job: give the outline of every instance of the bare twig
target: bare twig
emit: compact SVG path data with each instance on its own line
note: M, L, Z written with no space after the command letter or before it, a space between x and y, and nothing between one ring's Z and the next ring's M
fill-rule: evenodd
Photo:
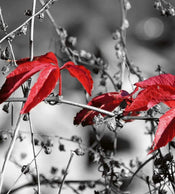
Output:
M88 184L94 182L95 185L104 185L104 183L100 180L65 180L64 184L66 185L70 184L68 185L73 184ZM60 185L61 183L61 182L59 178L57 179L50 179L44 178L44 180L41 180L41 185L55 185L53 184ZM32 187L36 185L36 182L31 181L31 182L24 184L23 184L20 186L19 186L12 190L11 191L10 193L13 194L11 193L15 193L20 190L28 187ZM5 192L1 194L6 194L6 192Z
M33 0L33 1L32 16L33 16L31 20L30 25L30 38L29 42L30 48L30 61L34 60L33 59L34 53L34 24L35 18L34 14L35 15L36 4L36 0Z
M143 163L142 163L134 173L131 178L129 182L129 184L130 184L137 173L148 163L155 158L158 154L158 152L149 158Z
M67 31L61 27L58 27L56 23L49 10L46 10L46 12L52 24L53 25L56 32L60 39L62 46L63 49L71 61L73 61L76 65L76 61L74 57L74 56L71 55L70 51L67 47L66 45ZM44 1L43 0L39 0L41 5L43 6L44 5Z
M20 123L22 116L21 114L20 114L17 121L13 136L9 147L5 156L5 158L2 168L0 178L0 192L1 194L2 186L4 181L4 177L8 161L9 161L12 151L14 147L15 143L18 133L20 127Z
M30 114L28 112L29 121L31 136L31 140L33 152L34 159L36 172L37 176L38 190L38 194L41 194L40 183L40 178L39 171L36 158L36 153L34 145L34 133L32 123Z
M47 9L49 4L50 5L53 1L54 0L49 0L48 2L44 4L44 5L40 10L30 17L28 19L15 29L13 30L1 39L0 42L1 43L16 32L17 31L30 22L32 19L33 18L35 17L44 11L45 11L46 7Z
M54 102L62 104L66 104L78 107L87 109L99 112L100 113L104 114L111 117L118 116L116 115L115 114L115 113L108 111L92 106L87 105L74 102L65 100L60 98L59 96L55 96L51 97L47 97L44 101L49 102L55 101ZM126 120L140 120L157 121L160 119L158 118L153 117L137 116L121 116L121 119ZM24 102L28 99L26 98L10 98L5 101L7 102Z
M30 166L35 160L37 156L41 153L42 149L42 147L36 155L35 153L35 156L31 161L24 170L22 173L21 171L21 173L17 178L6 194L12 193L17 189L13 189L14 187L20 179L21 178L23 174L25 174L28 168L27 167L31 167ZM35 185L32 186L34 186L38 183L35 182ZM17 165L19 165L18 163Z
M16 67L18 65L16 63L14 51L10 40L8 38L8 42L12 56L13 61ZM3 30L5 33L6 34L7 34L6 25L4 21L4 20L1 7L0 8L0 17L3 28Z
M68 173L68 170L74 155L74 153L75 155L74 150L71 154L70 158L67 165L63 178L61 182L60 188L59 189L58 194L61 194L62 188L64 184L66 177Z

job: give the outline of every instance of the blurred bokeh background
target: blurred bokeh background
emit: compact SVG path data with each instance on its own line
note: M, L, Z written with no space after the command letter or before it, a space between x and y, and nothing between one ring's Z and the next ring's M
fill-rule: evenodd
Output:
M114 47L115 43L112 37L112 33L121 25L121 12L120 5L118 0L63 0L65 1L58 0L54 5L49 8L57 24L65 28L70 36L76 36L78 41L77 44L77 50L85 50L91 53L99 53L108 62L111 73L118 63L115 53ZM132 7L128 14L129 27L127 31L127 47L130 60L139 67L144 78L156 75L155 71L158 65L162 66L163 71L175 74L175 69L174 63L175 61L174 49L175 51L175 40L174 36L175 30L175 17L162 17L158 11L153 8L153 1L147 0L135 0L130 2ZM66 152L60 152L58 149L59 144L57 136L69 138L73 135L80 136L87 145L93 142L92 127L73 126L73 118L80 109L66 105L61 105L51 106L43 102L31 111L32 120L35 132L50 137L54 144L51 154L47 155L43 153L39 155L38 160L40 172L49 176L51 167L54 166L59 168L58 175L65 168L70 156L71 150L74 150L78 145L65 141L61 142L65 145ZM150 137L145 135L145 121L135 121L125 125L118 133L118 142L116 158L129 164L130 159L137 158L142 161L148 160L147 149L151 144ZM32 150L30 142L29 124L25 121L21 123L21 134L23 137L23 142L17 141L15 149L13 153L12 162L9 162L8 169L6 176L6 186L10 187L20 174L20 168L13 163L15 161L22 165L27 164L32 158ZM45 16L41 23L37 18L35 22L34 45L34 54L35 56L44 54L49 51L58 52L59 44L58 38L53 27L45 14ZM9 25L7 30L9 33L28 18L24 15L25 10L32 9L32 0L1 0L0 3L5 22ZM89 166L87 155L81 157L75 156L72 162L67 179L72 180L92 179L99 178L100 174L97 170L96 166ZM83 90L76 80L64 72L63 77L63 95L65 99L81 103L86 103ZM27 32L27 35L18 37L12 42L16 59L24 58L29 56L29 36ZM0 110L0 131L12 129L10 115ZM144 183L136 178L129 188L133 194L145 193L148 189ZM110 145L113 139L113 133L106 131L106 138L104 138L104 146L111 150ZM5 152L10 141L0 144L0 163L2 164ZM15 112L14 119L14 123L19 113L20 105L18 102L14 107ZM42 193L55 193L56 190L47 187L42 190ZM24 182L28 181L29 177L25 175L16 185L20 185ZM94 97L101 89L97 82L93 95ZM124 90L132 91L130 84L127 80ZM17 193L30 193L34 189L30 188ZM3 49L8 45L4 40L0 48ZM6 76L0 75L1 86ZM151 165L143 169L146 173L151 169ZM62 193L70 193L73 191L64 189ZM109 85L108 91L113 91L112 86ZM5 61L1 61L0 67L3 67ZM22 94L19 90L15 95L18 96ZM41 6L37 1L37 11ZM0 39L4 36L3 32L0 32ZM133 77L133 83L138 80ZM95 81L97 76L92 74ZM87 193L94 193L88 190ZM4 106L0 104L0 109Z

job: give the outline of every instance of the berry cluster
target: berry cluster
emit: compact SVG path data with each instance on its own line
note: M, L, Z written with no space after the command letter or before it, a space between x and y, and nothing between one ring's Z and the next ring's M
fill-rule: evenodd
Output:
M175 7L170 3L164 0L155 0L154 3L154 8L160 12L162 16L175 16Z

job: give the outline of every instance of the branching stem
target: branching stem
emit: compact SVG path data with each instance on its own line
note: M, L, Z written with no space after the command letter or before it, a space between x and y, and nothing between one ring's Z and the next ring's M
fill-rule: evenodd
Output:
M35 165L36 172L37 176L38 190L38 194L41 194L40 183L40 176L38 167L36 157L36 153L34 143L34 132L33 128L30 114L28 112L29 121L31 136L31 140L33 153Z
M8 162L10 158L12 151L14 147L15 143L18 133L20 127L20 123L22 116L21 114L20 114L17 121L13 136L9 147L5 156L5 158L2 168L0 178L0 194L1 192L4 180L4 177Z
M0 42L1 43L5 40L12 35L14 35L12 34L19 30L24 26L29 23L32 19L33 18L35 17L44 11L48 6L48 5L52 4L50 3L54 1L53 0L49 0L48 2L44 4L44 5L40 10L30 17L28 19L15 29L13 30L1 39Z
M58 193L59 194L61 194L62 188L64 184L66 177L68 173L68 170L72 160L75 153L73 152L72 152L69 160L67 166L62 180L61 183Z

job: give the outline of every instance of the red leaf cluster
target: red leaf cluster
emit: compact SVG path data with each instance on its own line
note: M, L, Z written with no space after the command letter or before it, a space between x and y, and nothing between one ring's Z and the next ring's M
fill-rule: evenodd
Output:
M89 70L82 66L76 65L70 61L68 62L60 68L59 68L57 59L54 53L50 52L44 55L35 57L33 61L28 58L21 59L17 61L18 67L7 76L5 82L2 87L0 91L0 103L4 102L14 91L33 75L38 72L40 72L37 82L35 83L30 92L26 102L20 113L22 114L27 113L34 107L48 96L52 92L55 87L58 80L59 80L59 95L62 95L61 75L60 71L63 69L67 69L73 77L76 77L81 83L90 96L91 94L93 83L93 81Z
M175 134L175 76L171 74L161 74L161 75L153 77L150 78L144 81L139 82L135 84L137 88L136 90L141 89L141 90L133 101L130 106L128 106L125 110L125 112L140 111L144 111L149 109L155 105L160 103L161 102L162 102L169 106L171 109L165 113L165 114L160 117L158 127L155 134L155 138L152 145L151 149L149 153L151 153L156 150L163 146L164 146L174 138Z
M112 111L118 106L125 100L129 102L129 97L130 97L129 93L123 90L122 89L119 93L117 92L111 92L103 94L93 98L88 104L89 106L93 106L104 110L111 111ZM84 109L78 113L74 119L74 124L77 125L82 124L82 126L91 125L94 123L93 120L95 116L99 114L98 112L92 110ZM105 114L102 114L102 116L105 116Z
M165 145L173 139L175 135L175 76L171 74L162 74L157 76L156 76L140 82L136 83L136 88L130 95L125 91L120 91L120 93L114 92L103 94L92 99L88 104L88 105L97 107L105 110L112 111L124 100L126 101L127 105L122 115L137 115L139 111L145 111L158 104L161 102L169 106L170 110L160 117L158 126L153 143L151 149L149 153L151 153L156 150ZM84 126L93 124L93 119L98 113L95 111L84 109L78 113L74 119L74 124L78 125L80 123ZM134 94L137 96L133 99ZM106 115L101 115L104 116Z

